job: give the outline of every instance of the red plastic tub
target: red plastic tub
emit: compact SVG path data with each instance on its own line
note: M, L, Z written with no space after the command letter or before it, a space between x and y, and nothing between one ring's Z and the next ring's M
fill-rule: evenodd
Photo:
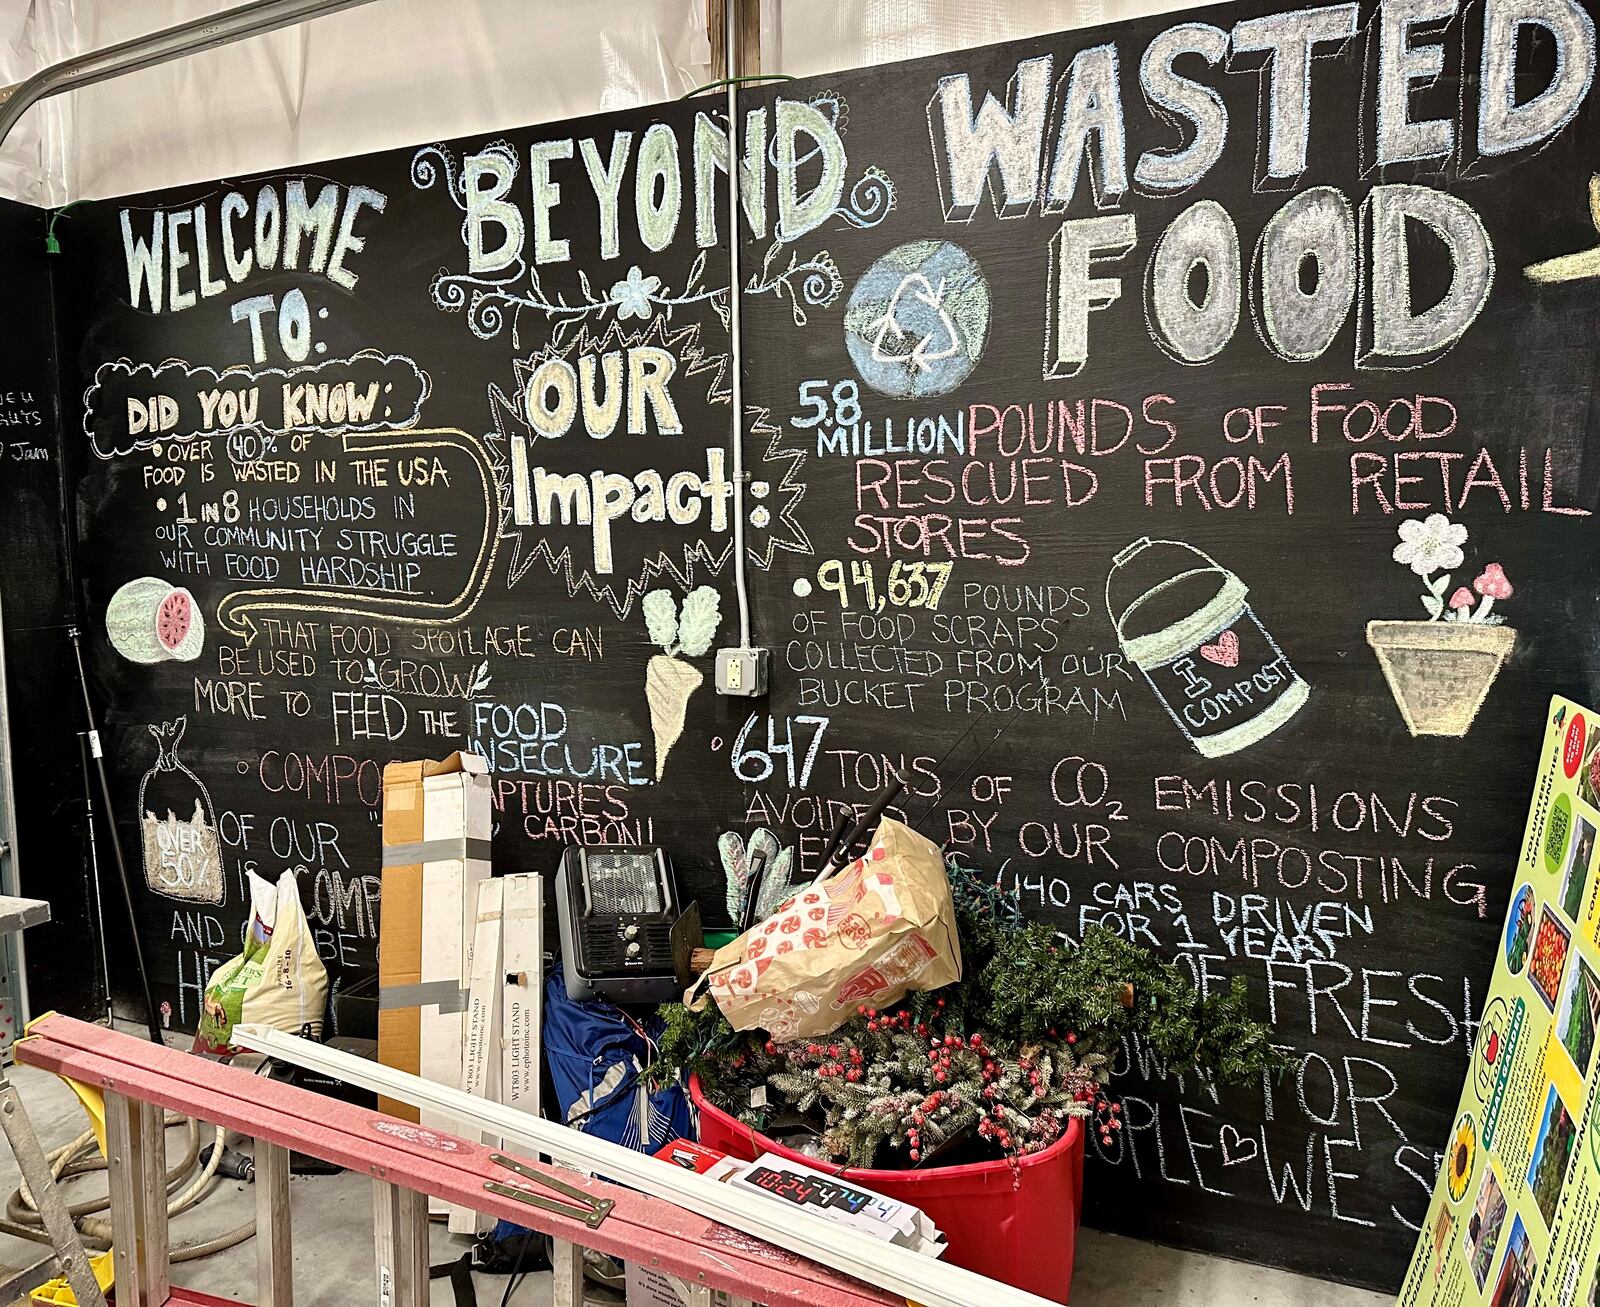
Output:
M1084 1150L1083 1123L1074 1117L1062 1138L1049 1148L1020 1160L1020 1182L1005 1160L915 1170L840 1169L839 1173L887 1196L910 1202L921 1208L943 1232L948 1246L943 1260L1063 1304L1068 1303L1081 1204ZM817 1161L776 1143L706 1101L696 1078L690 1077L690 1092L699 1114L701 1143L746 1161L768 1151L815 1166Z

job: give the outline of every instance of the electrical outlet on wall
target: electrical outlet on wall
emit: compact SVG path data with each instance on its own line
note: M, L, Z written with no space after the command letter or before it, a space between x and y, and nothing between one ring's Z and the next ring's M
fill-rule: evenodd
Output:
M715 666L715 684L717 693L721 695L749 697L761 696L767 693L770 662L770 650L764 648L728 649L717 650Z

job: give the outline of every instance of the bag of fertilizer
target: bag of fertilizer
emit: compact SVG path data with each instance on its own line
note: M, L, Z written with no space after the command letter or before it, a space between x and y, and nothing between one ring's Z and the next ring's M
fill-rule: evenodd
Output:
M286 870L275 885L251 872L249 877L252 911L241 953L218 966L207 981L193 1052L228 1058L238 1051L229 1045L233 1028L240 1024L261 1025L320 1041L328 990L327 974L314 943L301 902L295 873Z

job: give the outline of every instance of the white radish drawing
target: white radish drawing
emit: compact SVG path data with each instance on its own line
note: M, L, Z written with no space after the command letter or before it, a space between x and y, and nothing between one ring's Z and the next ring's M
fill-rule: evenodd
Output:
M644 596L643 608L649 639L665 652L651 656L646 672L646 692L655 744L656 780L661 781L668 755L682 733L689 700L705 679L703 673L683 659L703 657L713 645L721 616L719 595L712 587L702 586L686 595L680 611L670 591L655 590Z

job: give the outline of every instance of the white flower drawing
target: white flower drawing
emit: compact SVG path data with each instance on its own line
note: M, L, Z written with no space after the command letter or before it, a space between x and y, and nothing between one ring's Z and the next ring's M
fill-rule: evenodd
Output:
M617 316L619 320L636 317L646 321L653 316L652 298L661 286L661 278L654 276L645 276L638 265L633 265L629 270L625 279L614 283L610 290L610 297L617 306Z
M1400 524L1398 532L1401 542L1393 551L1394 560L1408 567L1419 576L1425 578L1436 572L1456 568L1462 563L1464 555L1460 546L1466 541L1468 534L1466 527L1451 523L1443 514L1434 513L1423 520L1408 519Z

